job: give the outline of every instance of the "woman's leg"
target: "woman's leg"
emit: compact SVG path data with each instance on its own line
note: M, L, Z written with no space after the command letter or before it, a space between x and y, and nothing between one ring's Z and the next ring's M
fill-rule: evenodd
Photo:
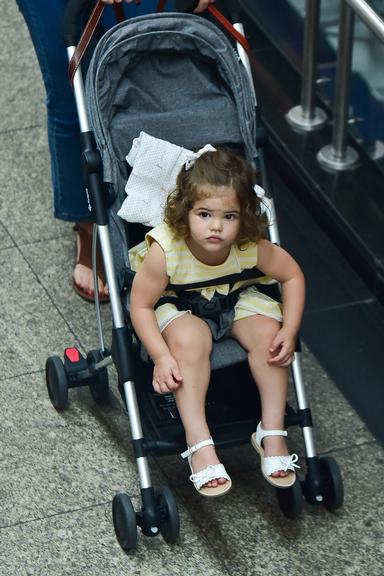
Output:
M69 83L67 70L68 64L62 29L64 10L68 0L16 0L28 27L39 63L42 74L46 92L48 139L51 158L51 169L54 197L54 204L55 216L63 220L76 222L90 220L81 168L80 134L74 97Z
M258 389L261 401L262 417L262 426L263 430L277 429L284 430L284 417L286 405L288 382L288 368L269 365L268 360L271 356L269 349L272 342L280 327L280 323L271 318L260 315L254 315L235 322L232 329L232 335L247 351L250 368ZM263 444L265 456L283 456L289 454L284 438L279 436L264 437ZM280 471L273 474L273 476L285 476L289 473Z
M92 218L88 205L81 165L80 131L74 97L68 79L68 61L63 36L63 16L67 0L17 0L19 8L26 22L32 39L43 77L46 93L48 140L51 162L51 172L54 200L54 214L56 218L79 223L87 233L82 237L87 246L83 246L79 235L77 235L77 260L83 260L82 254L89 252L92 239L92 226L89 222ZM93 290L93 278L92 271L89 267L77 262L74 271L74 281L80 290L92 296ZM101 295L107 295L108 291L99 279L99 291Z
M205 401L210 378L210 355L212 347L212 339L210 330L206 323L199 318L190 314L185 314L171 322L164 330L162 334L172 354L178 363L183 379L182 384L175 394L176 403L185 429L187 445L191 446L210 437L210 433L206 419L205 408ZM210 465L214 465L219 463L214 446L207 446L198 450L192 457L192 466L195 474ZM207 483L208 487L227 482L224 478Z

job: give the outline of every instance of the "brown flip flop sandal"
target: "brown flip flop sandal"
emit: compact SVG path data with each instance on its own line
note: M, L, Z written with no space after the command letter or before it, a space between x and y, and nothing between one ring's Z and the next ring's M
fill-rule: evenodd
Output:
M80 246L79 255L76 261L76 265L80 264L90 269L91 273L93 271L92 260L92 235L87 232L84 228L77 224L73 228L76 234L78 234L80 239ZM98 276L105 286L106 280L103 261L101 255L99 246L97 246L96 256L97 260L97 272ZM94 302L95 299L94 295L85 290L73 280L73 289L80 297L89 302ZM99 293L99 303L105 303L109 302L109 296ZM77 243L76 248L77 250Z

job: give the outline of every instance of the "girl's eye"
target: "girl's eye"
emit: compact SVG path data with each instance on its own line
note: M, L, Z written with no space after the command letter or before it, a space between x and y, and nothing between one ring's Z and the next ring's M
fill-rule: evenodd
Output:
M237 215L235 214L228 214L225 216L227 220L235 220L237 217Z
M207 218L211 215L207 212L201 212L200 211L199 216L203 218Z

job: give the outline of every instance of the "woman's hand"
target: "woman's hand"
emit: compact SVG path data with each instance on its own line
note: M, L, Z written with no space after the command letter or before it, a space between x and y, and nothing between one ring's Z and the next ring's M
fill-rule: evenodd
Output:
M196 13L200 13L204 11L208 8L209 4L214 3L215 0L199 0L198 4L194 11ZM139 4L141 3L141 0L103 0L101 1L107 4L121 3L123 2Z
M123 1L129 3L141 4L141 0L102 0L102 2L107 4L122 3Z
M269 351L271 354L271 358L267 361L274 366L284 367L289 365L292 363L294 355L296 342L296 331L283 326L279 331L272 342Z
M197 6L194 10L194 13L200 13L206 10L210 4L214 3L215 0L199 0L199 2Z
M154 390L160 394L165 394L171 392L173 392L178 389L182 382L182 377L177 363L171 354L166 354L154 360L153 384Z

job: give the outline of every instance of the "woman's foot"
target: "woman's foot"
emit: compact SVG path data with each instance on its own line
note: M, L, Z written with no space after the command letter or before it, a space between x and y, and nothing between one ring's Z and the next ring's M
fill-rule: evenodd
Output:
M88 301L94 301L95 296L92 266L92 243L93 223L75 223L74 230L76 233L76 245L77 251L76 262L73 274L73 287L76 293L84 299ZM106 284L104 268L100 252L98 247L97 254L98 290L100 302L107 302L109 298L108 288Z

